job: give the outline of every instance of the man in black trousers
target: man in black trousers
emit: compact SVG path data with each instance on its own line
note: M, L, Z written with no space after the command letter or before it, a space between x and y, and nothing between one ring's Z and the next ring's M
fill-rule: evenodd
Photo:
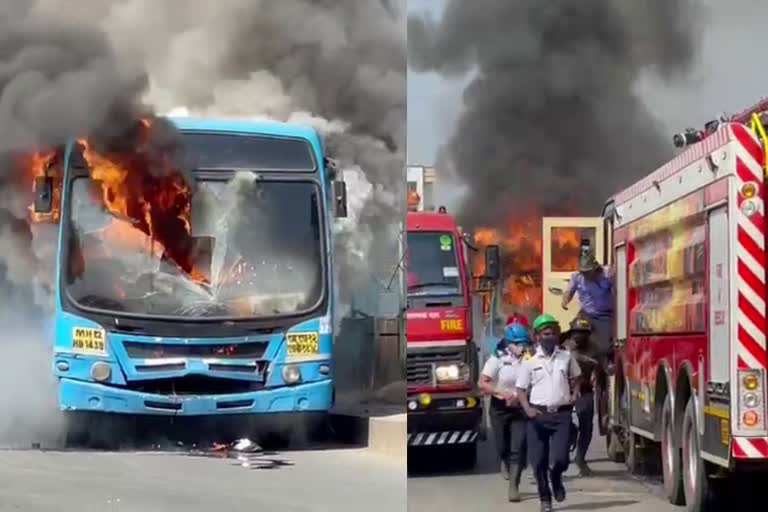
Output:
M536 477L542 512L552 511L552 498L561 503L566 497L562 476L569 466L569 451L573 404L578 396L579 365L569 352L560 347L561 333L559 324L553 316L544 314L538 317L533 326L537 347L536 354L523 365L517 379L518 398L529 419L527 429L528 457ZM550 457L552 461L551 473L549 467Z

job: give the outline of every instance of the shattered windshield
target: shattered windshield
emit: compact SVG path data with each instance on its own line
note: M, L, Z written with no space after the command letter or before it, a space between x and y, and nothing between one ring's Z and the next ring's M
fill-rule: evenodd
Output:
M250 173L239 173L230 179L198 181L191 203L190 222L173 225L178 236L164 238L173 242L174 247L166 247L141 229L137 220L118 216L104 208L99 189L90 178L77 178L72 182L66 288L69 297L80 305L114 312L165 317L246 319L298 313L312 308L321 300L323 283L319 188L310 182L284 182L263 180Z

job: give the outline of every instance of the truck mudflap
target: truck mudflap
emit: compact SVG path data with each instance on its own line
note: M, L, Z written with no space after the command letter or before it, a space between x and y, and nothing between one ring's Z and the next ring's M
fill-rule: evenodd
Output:
M474 443L479 439L481 434L480 429L475 429L471 430L459 430L436 432L426 432L412 433L408 434L408 439L407 443L409 447L435 446L450 445L466 445Z

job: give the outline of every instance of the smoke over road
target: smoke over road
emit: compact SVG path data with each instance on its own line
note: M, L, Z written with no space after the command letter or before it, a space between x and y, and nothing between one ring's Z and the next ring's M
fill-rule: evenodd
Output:
M418 71L435 71L449 77L477 72L464 93L464 110L446 152L457 175L470 189L459 215L466 226L502 227L512 213L538 206L541 214L597 214L605 199L672 156L668 134L661 133L655 118L634 91L641 73L651 73L667 81L684 76L692 63L697 43L693 35L698 13L690 0L627 2L619 0L556 0L544 2L533 0L453 0L448 3L441 21L416 17L408 21L409 66Z
M35 318L34 309L50 307L52 297L41 276L52 275L56 230L52 225L29 225L27 217L32 198L32 177L19 170L17 155L60 144L74 137L97 136L95 140L116 140L137 118L183 106L193 114L215 114L304 122L329 135L329 150L350 177L350 218L339 224L337 236L340 296L345 301L356 287L368 285L368 277L390 273L398 260L394 249L403 198L405 137L405 1L306 0L223 0L215 4L207 1L99 0L37 0L0 6L0 283L3 318ZM49 353L20 358L12 343L50 344L50 337L31 327L0 335L0 357L13 359L17 372L3 371L0 386L11 390L23 382L32 396L52 396L47 379L24 379L31 375L48 375ZM5 413L0 421L0 443L29 425L44 424L49 404L35 409L36 415L12 402L0 404Z
M126 60L137 60L147 65L151 79L150 100L163 112L183 105L190 113L256 117L312 124L327 136L328 152L349 175L349 197L364 194L365 200L353 199L349 219L337 223L337 255L341 302L348 302L351 292L367 284L370 277L391 274L398 260L394 248L404 204L404 163L406 132L406 33L405 0L322 0L318 1L226 0L219 2L173 0L158 3L152 0L115 1L100 22ZM138 25L143 25L141 37L135 37Z

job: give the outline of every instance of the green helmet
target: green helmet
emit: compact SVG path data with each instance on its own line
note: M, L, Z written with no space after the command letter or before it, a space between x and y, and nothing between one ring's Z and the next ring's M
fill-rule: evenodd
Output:
M579 262L579 272L589 272L596 269L600 267L600 265L593 253L590 252L586 252L580 255Z
M536 318L533 324L533 328L535 332L539 332L546 327L551 326L559 326L559 322L551 315L547 314L542 314Z

